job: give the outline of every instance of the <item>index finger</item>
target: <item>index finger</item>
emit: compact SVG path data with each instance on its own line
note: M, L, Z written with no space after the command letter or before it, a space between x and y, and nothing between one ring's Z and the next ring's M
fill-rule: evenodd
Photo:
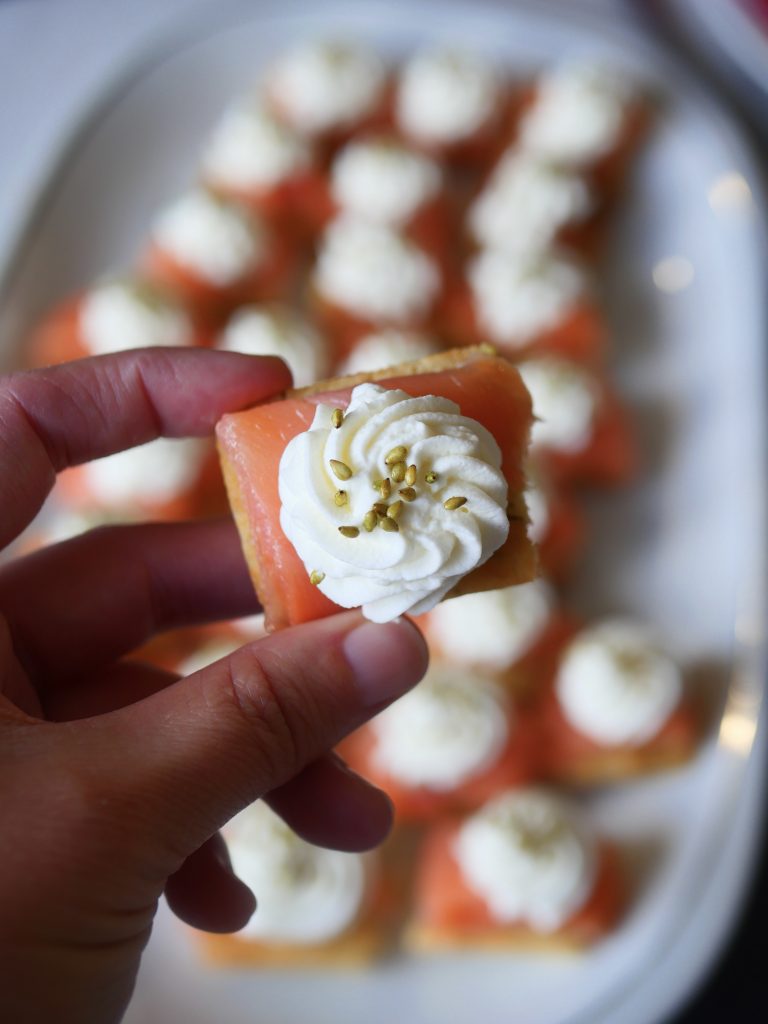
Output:
M243 408L290 386L290 373L280 359L198 349L149 348L80 360L47 369L18 372L0 378L0 474L5 498L0 513L0 548L17 536L38 512L61 470L160 437L203 436L210 433L221 414Z

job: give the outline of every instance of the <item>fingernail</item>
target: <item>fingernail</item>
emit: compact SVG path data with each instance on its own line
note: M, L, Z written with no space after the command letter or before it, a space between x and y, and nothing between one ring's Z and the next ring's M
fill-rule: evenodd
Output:
M411 689L423 676L427 668L428 656L425 643L415 626L405 619L399 619L387 624L364 623L347 635L343 643L343 651L353 672L365 706L370 707L387 704Z

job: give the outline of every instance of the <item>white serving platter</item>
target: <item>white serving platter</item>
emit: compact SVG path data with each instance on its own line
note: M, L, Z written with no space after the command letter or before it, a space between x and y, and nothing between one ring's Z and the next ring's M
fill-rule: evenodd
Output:
M586 612L635 611L652 620L691 670L692 684L710 689L720 708L700 755L685 770L586 797L600 825L627 848L634 892L631 910L617 934L584 958L542 959L482 955L415 960L395 959L361 973L220 973L200 966L186 933L162 910L145 958L127 1024L183 1021L187 1024L295 1024L366 1020L367 1024L469 1022L531 1024L642 1024L665 1019L702 977L728 934L748 880L764 803L765 729L759 725L765 665L765 343L768 337L764 276L766 263L765 212L754 165L738 133L711 98L647 41L556 4L331 3L219 3L185 19L117 75L72 132L12 251L0 254L0 354L8 362L25 329L54 301L135 254L153 211L192 177L201 141L230 96L247 85L276 49L303 35L353 35L395 56L435 37L471 45L519 73L567 55L590 54L615 62L643 80L660 97L658 120L619 220L603 283L614 330L615 363L623 390L635 410L646 458L643 480L629 491L592 501L593 542L572 596Z

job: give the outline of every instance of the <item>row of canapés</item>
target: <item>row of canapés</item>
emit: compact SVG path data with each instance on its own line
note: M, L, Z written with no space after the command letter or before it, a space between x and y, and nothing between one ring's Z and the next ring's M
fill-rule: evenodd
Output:
M551 579L563 580L582 546L583 524L573 485L622 483L636 467L625 415L602 368L606 332L589 270L644 120L643 104L617 76L592 66L563 66L522 85L510 83L484 60L465 53L423 52L394 73L363 47L312 43L290 52L269 70L257 96L237 103L226 113L203 155L199 185L158 216L136 273L100 282L54 311L30 344L30 361L38 364L152 344L198 344L286 358L298 384L310 384L330 372L357 373L420 357L447 345L489 341L520 365L536 412L528 505L544 571ZM426 827L409 938L424 947L500 939L545 947L589 943L614 924L623 898L615 856L572 806L530 785L614 781L679 762L691 753L698 731L677 670L639 625L609 621L586 629L563 615L547 583L451 600L423 620L435 658L427 682L348 741L342 752L352 765L391 792L400 818ZM260 907L243 939L216 939L210 949L225 960L354 955L377 946L402 908L402 833L381 858L317 850L293 836L260 804L231 823L228 836L236 868L259 895ZM64 474L58 491L71 513L54 526L59 537L102 519L206 514L224 509L215 458L204 441L160 441ZM244 641L240 627L226 625L169 638L152 650L168 666L188 673Z
M150 344L203 344L256 354L281 354L302 386L333 372L354 373L421 356L446 345L490 341L521 364L538 417L532 503L545 571L557 578L567 567L581 533L578 513L560 483L621 483L633 469L633 452L622 410L601 368L606 333L584 257L602 227L638 137L645 110L636 93L614 74L590 65L566 65L524 85L512 85L479 58L463 53L423 52L406 63L396 77L383 75L379 58L360 47L308 43L275 62L257 94L232 106L215 131L201 162L203 183L159 214L135 273L99 282L53 311L30 342L28 360L37 365ZM94 465L63 484L69 497L112 507L135 495L137 511L157 515L216 511L220 497L207 485L216 478L200 444L161 444ZM385 109L388 134L370 135L372 122L380 124ZM162 458L170 471L156 472Z
M430 643L431 667L424 682L342 743L338 751L350 766L389 793L396 809L396 834L379 854L359 855L319 849L297 838L261 802L241 814L225 830L235 870L263 899L250 924L236 937L205 937L205 951L216 961L233 963L330 963L362 960L391 948L398 940L421 951L481 944L545 952L587 947L615 927L628 901L622 849L598 835L586 811L562 794L588 786L619 783L682 764L693 754L703 729L703 717L680 668L648 627L630 618L610 618L586 624L564 613L551 586L539 579L533 583L456 598L440 604L418 620ZM167 667L188 675L264 634L262 618L258 617L176 635L152 652Z

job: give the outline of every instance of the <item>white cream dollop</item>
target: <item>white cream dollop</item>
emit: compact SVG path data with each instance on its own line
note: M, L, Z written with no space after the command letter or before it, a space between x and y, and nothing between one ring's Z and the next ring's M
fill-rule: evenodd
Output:
M499 102L499 85L496 71L488 59L469 52L452 49L422 51L407 62L401 73L396 99L396 115L400 126L408 135L428 143L452 143L470 137L486 126L495 113Z
M237 815L223 830L235 874L257 895L257 909L248 923L238 934L239 938L295 945L313 945L333 940L351 928L358 918L366 898L373 861L370 855L343 852L315 847L300 838L260 800Z
M185 194L161 212L154 222L152 234L155 244L175 259L179 264L212 284L224 287L235 283L260 263L266 254L268 244L266 230L260 222L235 203L224 201L201 189L197 189Z
M302 387L313 383L325 376L329 368L329 356L325 340L301 314L287 306L271 305L262 307L244 306L237 310L227 324L216 346L222 350L262 356L273 355L282 358L291 370L295 387Z
M508 737L510 714L501 686L493 680L446 663L435 663L419 685L371 721L375 742L372 757L376 765L391 777L410 787L426 787L439 792L453 789L492 765L503 751Z
M238 189L268 190L304 171L310 165L311 155L310 144L262 106L244 101L232 106L220 120L203 155L202 168L205 179L209 184Z
M396 227L404 224L427 202L435 196L441 186L441 173L437 164L431 159L389 139L371 139L350 142L337 156L331 170L331 189L334 200L342 210L363 219Z
M267 80L267 89L283 117L298 130L311 135L349 126L369 116L381 100L386 78L385 64L376 53L362 46L342 42L308 41L285 53L272 68Z
M203 439L173 439L161 438L150 442L85 464L82 468L87 489L97 502L107 505L161 505L174 499L192 487L198 478L208 446Z
M563 655L557 674L555 687L558 700L565 716L574 728L599 743L610 745L640 745L653 738L663 726L679 702L682 694L682 682L680 670L671 658L662 651L652 631L638 622L621 619L609 619L582 631L571 643Z
M533 257L525 257L500 249L484 249L474 256L467 271L478 323L492 341L509 348L522 347L544 332L558 326L587 291L588 282L583 268L574 261L553 251Z
M421 359L438 351L438 344L430 338L415 332L408 332L395 329L386 329L365 336L358 343L342 365L340 373L352 375L373 372L395 366L401 363Z
M489 181L470 207L468 221L472 235L479 244L506 249L526 254L541 252L551 245L559 231L567 225L582 221L592 212L594 201L587 181L575 173L548 165L512 150L501 159Z
M583 450L591 441L598 401L598 392L594 379L588 371L566 360L555 357L524 360L518 368L524 382L531 395L535 419L531 437L533 447L544 447L563 452L575 452Z
M80 333L85 346L92 355L101 355L118 351L153 346L177 347L191 344L193 340L192 326L188 316L180 305L149 284L138 280L115 280L103 282L86 293L81 304L78 316Z
M279 466L280 519L282 530L293 545L309 573L324 574L318 588L334 603L348 608L361 606L365 617L384 623L404 613L419 614L432 608L469 572L483 563L505 542L509 529L507 514L507 482L501 470L501 452L494 438L481 424L461 414L458 404L438 396L412 397L405 392L368 383L355 387L340 428L331 426L332 408L319 404L311 428L293 438L285 449ZM406 447L405 464L416 466L415 501L403 501L395 532L377 525L368 533L363 520L382 495L373 486L392 472L384 459L398 446ZM332 472L331 459L353 471L351 477L342 481ZM463 508L446 509L443 504L452 497L466 497ZM389 505L399 500L398 491L406 483L393 483ZM345 491L346 503L337 506L333 495ZM342 528L358 529L359 533L349 538L338 531ZM437 474L434 483L426 483L425 473Z
M507 792L495 798L463 824L455 841L454 851L466 884L481 897L498 923L505 924L522 921L538 932L554 932L586 903L592 889L596 868L595 843L574 807L552 794L535 789Z
M595 64L566 64L539 80L535 101L522 120L519 133L519 148L541 159L553 161L561 165L580 167L601 157L616 144L623 127L627 105L634 93L633 85L617 71Z
M322 239L315 274L315 286L324 297L358 315L375 322L407 323L425 316L435 300L440 282L438 271L433 261L420 249L406 238L390 228L343 215L329 225Z
M445 657L460 664L469 665L491 672L504 671L521 658L539 638L550 620L555 606L555 597L551 588L544 580L535 580L525 584L452 598L438 605L429 615L428 634Z

